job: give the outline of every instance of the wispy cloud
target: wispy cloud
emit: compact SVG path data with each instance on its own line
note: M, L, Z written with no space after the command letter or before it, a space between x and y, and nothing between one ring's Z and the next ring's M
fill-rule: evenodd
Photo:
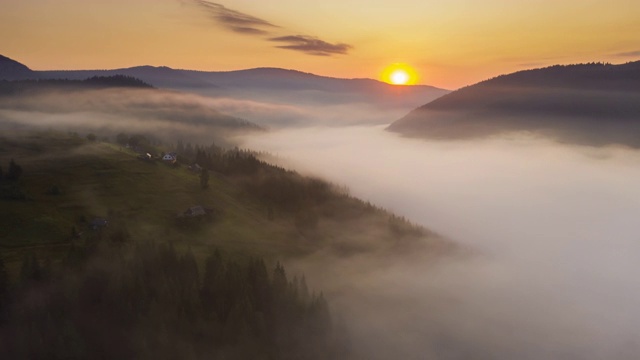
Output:
M343 55L348 53L352 46L344 43L331 43L323 40L315 36L299 35L279 35L283 32L281 27L261 18L228 8L221 4L204 0L194 0L195 3L210 14L214 20L228 30L241 34L258 36L262 37L271 42L278 43L275 48L293 50L309 55L324 56Z
M325 56L329 56L337 54L345 54L353 47L350 45L342 43L332 44L312 36L296 35L285 36L270 38L269 40L273 42L284 43L284 45L278 45L275 47L279 48L300 51L312 55Z
M614 56L621 57L640 57L640 50L636 50L636 51L623 52L614 54Z
M277 26L267 21L254 16L230 9L220 4L202 0L197 0L197 3L211 13L211 14L217 21L228 29L235 32L247 34L257 34L262 35L270 33L267 29L276 28Z

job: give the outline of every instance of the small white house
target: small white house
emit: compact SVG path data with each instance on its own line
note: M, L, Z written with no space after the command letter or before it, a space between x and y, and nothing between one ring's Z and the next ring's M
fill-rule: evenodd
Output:
M170 154L167 154L163 156L162 160L167 162L171 162L172 163L176 161L176 158Z

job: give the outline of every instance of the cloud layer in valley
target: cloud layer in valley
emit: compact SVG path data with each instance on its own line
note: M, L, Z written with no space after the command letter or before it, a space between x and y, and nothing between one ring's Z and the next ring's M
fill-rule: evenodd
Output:
M0 129L7 132L11 130L50 129L81 132L95 132L99 136L111 136L121 132L146 134L168 141L186 140L209 144L213 141L223 142L235 135L248 131L263 131L260 127L243 119L228 115L219 111L217 102L209 98L190 94L152 89L117 89L63 90L65 91L50 90L22 95L0 96Z
M282 162L348 186L355 195L379 204L473 248L478 256L454 260L436 260L415 255L397 264L375 258L337 259L321 253L291 265L306 274L310 281L327 292L352 326L354 348L363 349L364 358L521 359L634 359L640 351L637 300L640 295L638 225L636 213L640 212L640 168L640 152L620 147L597 148L562 145L544 139L516 135L475 141L425 141L401 138L377 128L355 127L338 129L305 129L287 130L246 138L246 146L271 152Z

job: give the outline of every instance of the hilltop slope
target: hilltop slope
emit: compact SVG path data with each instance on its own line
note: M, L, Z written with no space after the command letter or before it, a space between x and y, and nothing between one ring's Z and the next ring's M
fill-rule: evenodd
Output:
M475 138L510 132L522 131L551 137L560 141L593 145L622 144L636 147L640 145L640 61L620 65L600 64L591 64L556 66L541 69L529 70L501 76L455 91L418 108L390 125L388 129L409 136L442 139Z
M114 143L89 141L77 136L48 132L1 138L0 163L5 172L10 159L15 159L24 171L18 183L0 181L4 187L17 185L24 199L0 198L0 247L11 252L34 246L68 246L74 242L73 228L90 235L89 221L94 218L109 218L111 231L123 229L134 239L162 239L198 249L216 245L228 250L240 250L269 258L297 256L318 251L328 251L347 256L364 252L389 254L404 249L447 247L448 242L436 235L348 195L322 180L305 178L293 172L269 165L259 160L250 152L209 147L178 146L180 163L170 166L159 160L145 162L133 150ZM179 223L177 215L195 204L213 209L212 221L187 225ZM199 173L188 170L186 165L197 161L210 169L208 188L202 189ZM145 151L159 153L161 149L146 142Z
M26 66L14 60L4 56L0 55L0 80L17 80L36 79L40 77L39 74L33 71Z

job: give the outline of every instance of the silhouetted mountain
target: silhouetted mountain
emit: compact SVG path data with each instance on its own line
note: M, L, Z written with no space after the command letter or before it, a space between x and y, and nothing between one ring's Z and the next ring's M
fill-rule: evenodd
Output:
M316 102L318 93L323 93L322 101L328 98L335 103L356 101L369 102L380 102L392 104L422 103L446 94L449 91L429 86L396 86L370 79L346 79L326 77L298 71L275 68L260 68L223 72L211 72L174 69L167 67L139 66L125 69L68 71L41 71L41 77L48 78L84 79L93 76L108 76L118 74L132 76L158 87L192 91L207 95L240 97L246 99L259 99L281 100L295 95L296 101ZM292 90L299 93L291 94ZM263 90L270 90L266 94Z
M98 76L102 77L118 75L131 76L157 87L179 89L205 87L216 87L213 84L188 75L185 71L173 69L166 67L140 66L138 67L108 70L85 70L63 71L41 71L40 73L43 78L56 79L61 79L80 80Z
M376 91L392 89L418 89L448 92L445 90L429 86L422 85L407 87L390 85L373 79L350 79L327 77L293 70L289 70L277 68L255 68L251 69L225 72L203 72L189 71L188 73L204 78L222 88L247 88L252 87L273 88L285 90L307 90L330 91L338 90L343 92L348 91Z
M578 65L556 66L541 69L529 70L501 76L455 91L418 108L389 126L389 130L412 136L431 138L470 138L488 136L506 132L523 131L549 136L561 141L594 145L621 144L640 147L640 61L619 65L595 63Z
M235 71L213 72L174 69L167 67L140 66L129 68L108 70L42 71L35 72L41 79L58 79L81 80L96 76L107 77L118 75L131 76L157 87L189 92L226 101L224 111L238 117L247 118L266 126L277 126L330 124L345 125L358 123L377 124L386 124L389 118L398 117L410 109L448 93L450 91L429 86L396 86L370 79L346 79L326 77L298 71L275 68L259 68ZM357 104L358 112L343 106ZM4 79L0 72L0 80Z
M4 56L0 55L0 80L18 80L35 79L39 78L39 74L33 71L26 66L16 61Z

